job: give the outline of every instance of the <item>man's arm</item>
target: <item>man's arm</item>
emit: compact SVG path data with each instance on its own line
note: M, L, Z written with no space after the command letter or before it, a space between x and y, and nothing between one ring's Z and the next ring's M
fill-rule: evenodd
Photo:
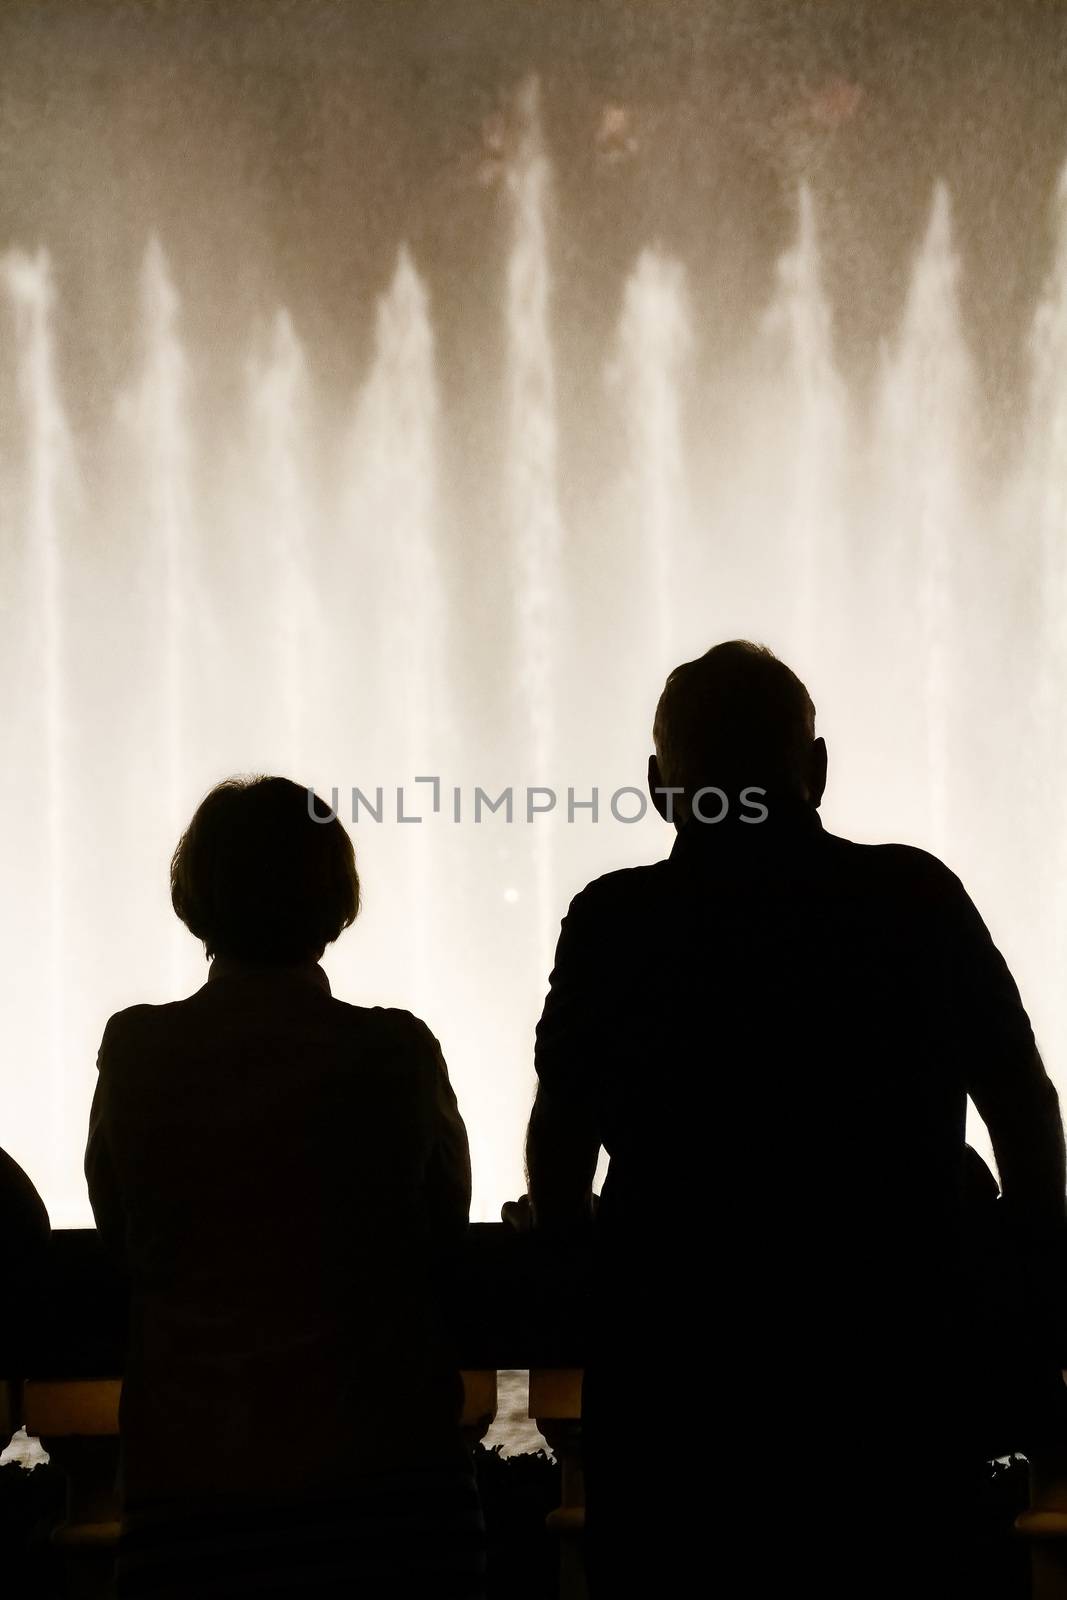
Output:
M971 1082L968 1090L989 1132L998 1169L1004 1201L1017 1223L1029 1233L1040 1235L1060 1229L1067 1220L1067 1168L1062 1121L1057 1092L1047 1075L1035 1044L1027 1059L1018 1059L1013 1073L984 1075Z
M526 1171L534 1224L540 1229L558 1231L587 1225L593 1212L592 1185L602 1140L597 1121L595 1086L603 1055L611 1050L604 1023L606 1012L602 950L604 929L593 897L588 889L574 899L563 921L545 1005L537 1030L535 1058L538 1086L526 1139Z
M1017 986L972 902L957 881L954 926L951 933L967 1089L990 1134L1006 1208L1022 1231L1035 1239L1062 1230L1067 1219L1067 1174L1063 1129L1057 1093L1044 1068Z
M555 1096L539 1083L527 1132L526 1145L526 1172L534 1225L546 1231L563 1231L590 1222L593 1212L592 1186L600 1148L600 1140L589 1115L581 1105Z

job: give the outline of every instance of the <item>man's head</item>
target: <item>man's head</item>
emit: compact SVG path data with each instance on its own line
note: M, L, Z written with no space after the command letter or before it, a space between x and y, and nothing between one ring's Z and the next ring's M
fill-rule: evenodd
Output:
M742 788L759 786L770 796L799 799L816 808L820 804L826 777L826 749L823 739L814 737L815 709L804 684L765 647L745 641L731 641L717 645L697 659L677 667L668 678L657 707L654 725L655 755L649 759L649 782L653 800L662 815L672 816L668 798L655 792L670 787L684 792L673 802L673 820L680 825L690 817L690 797L703 786L714 786L724 791L735 808Z

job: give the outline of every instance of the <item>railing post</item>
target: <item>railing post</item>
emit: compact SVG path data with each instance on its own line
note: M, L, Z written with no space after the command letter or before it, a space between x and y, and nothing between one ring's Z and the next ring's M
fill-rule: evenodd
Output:
M52 1542L62 1557L70 1600L101 1600L111 1592L120 1513L116 1482L118 1459L118 1404L121 1385L117 1379L94 1380L30 1381L25 1385L25 1424L29 1433L40 1438L51 1459L66 1475L67 1497L65 1520L53 1531Z
M468 1447L473 1450L484 1437L495 1419L498 1403L498 1375L496 1370L486 1369L464 1370L461 1374L464 1390L464 1399L461 1423L461 1430Z
M1032 1578L1032 1600L1067 1600L1067 1462L1061 1457L1045 1457L1036 1452L1030 1459L1030 1507L1016 1519L1016 1530L1029 1541Z
M559 1537L560 1600L586 1600L587 1594L584 1553L585 1499L582 1452L581 1401L582 1372L578 1369L534 1369L530 1371L529 1412L559 1460L561 1475L561 1505L547 1517L547 1526Z

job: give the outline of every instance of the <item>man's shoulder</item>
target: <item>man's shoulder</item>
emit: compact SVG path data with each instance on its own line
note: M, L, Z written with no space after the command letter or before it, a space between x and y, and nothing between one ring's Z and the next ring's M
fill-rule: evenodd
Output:
M827 848L866 866L872 871L901 872L912 878L952 879L954 875L949 867L938 857L920 847L899 842L861 842L825 831L822 836Z
M926 882L944 885L958 884L959 880L949 867L935 855L917 846L896 842L859 842L824 830L820 836L823 847L829 855L855 870L888 877L899 876L911 882ZM661 891L671 881L670 857L655 862L614 870L592 880L576 894L572 903L584 906L609 905L620 900Z
M969 907L969 900L962 882L942 860L922 848L902 843L864 843L823 831L819 838L818 855L821 861L809 886L814 889L821 878L822 892L889 908L895 904L903 915L935 916ZM671 913L680 883L668 857L658 862L611 871L592 880L572 898L564 925L572 934L589 933L610 941L613 929L621 933Z
M964 895L963 885L954 872L938 857L919 847L896 842L873 843L859 842L825 832L822 837L827 856L844 877L854 879L859 885L872 891L911 897L943 900Z
M663 892L669 882L669 862L665 859L652 863L614 870L589 881L572 899L568 914L582 916L611 915L617 908L633 906L637 902L647 901Z

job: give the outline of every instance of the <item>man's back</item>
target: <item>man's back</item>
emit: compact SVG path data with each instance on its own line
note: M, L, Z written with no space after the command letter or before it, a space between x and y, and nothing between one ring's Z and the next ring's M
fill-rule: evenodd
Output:
M655 808L680 831L669 863L601 879L578 896L565 919L536 1049L539 1083L526 1144L531 1206L543 1230L586 1231L597 1150L611 1155L597 1226L596 1328L583 1393L590 1545L597 1593L683 1593L713 1540L758 1551L757 1593L795 1587L799 1576L824 1595L969 1593L960 1562L973 1464L1022 1442L986 1439L982 1405L992 1354L1008 1369L1021 1364L976 1336L963 1247L967 1094L988 1125L1002 1182L1001 1218L1033 1257L1063 1233L1066 1177L1059 1108L1011 977L959 882L935 859L901 846L861 847L823 833L818 816L829 760L806 686L765 647L734 639L671 672L656 706L648 784ZM1056 1408L1044 1390L1027 1415Z
M892 1363L900 1379L916 1354L915 1329L921 1325L924 1363L954 1338L967 1092L982 1100L992 1082L1042 1071L1015 985L958 880L934 858L903 846L863 847L823 832L816 811L799 804L759 825L687 825L667 862L602 877L576 898L565 921L537 1045L538 1076L548 1094L584 1107L612 1159L600 1206L599 1363L699 1359L698 1347L713 1338L735 1366L780 1365L795 1375L790 1402L823 1416L850 1363Z

